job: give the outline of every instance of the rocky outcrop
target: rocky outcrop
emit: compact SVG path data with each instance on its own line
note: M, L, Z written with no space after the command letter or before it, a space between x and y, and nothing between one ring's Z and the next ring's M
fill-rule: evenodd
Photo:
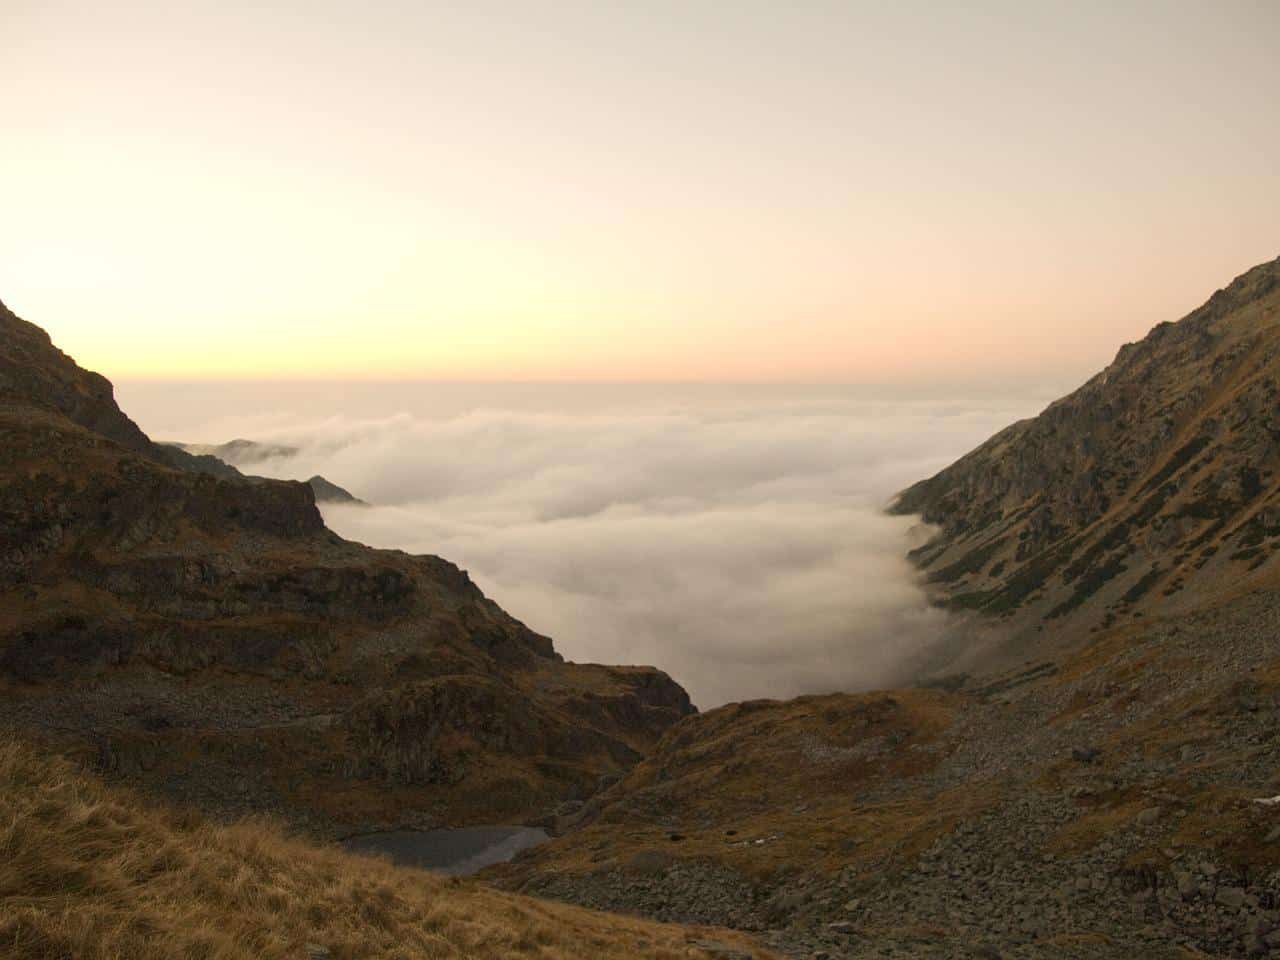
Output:
M938 599L948 606L1036 624L1107 626L1165 608L1191 608L1227 591L1243 589L1268 577L1280 552L1280 259L1249 270L1180 322L1159 324L1143 341L1122 347L1113 363L1074 393L1050 406L1038 417L1012 425L941 473L902 492L893 510L918 515L939 528L936 537L914 553Z
M36 407L60 414L71 422L137 453L151 455L152 444L135 423L123 414L115 403L113 386L105 377L82 369L69 357L55 348L45 331L18 318L0 301L0 401Z
M0 724L16 727L148 787L224 812L269 810L323 833L425 822L448 824L534 819L592 791L601 777L619 774L670 725L692 710L684 691L658 670L565 664L548 640L500 610L459 568L440 558L376 550L343 540L325 528L309 484L242 477L236 470L205 470L207 457L153 444L115 405L108 381L80 369L33 326L0 309Z

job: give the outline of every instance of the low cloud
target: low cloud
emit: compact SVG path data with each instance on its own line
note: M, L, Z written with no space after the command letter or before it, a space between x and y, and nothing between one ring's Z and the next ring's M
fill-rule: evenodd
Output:
M743 397L667 406L655 400L586 412L472 407L434 416L420 411L381 418L344 415L312 420L284 412L265 419L224 418L191 440L220 441L238 435L299 446L298 455L255 464L252 471L282 477L327 476L374 507L325 506L326 521L340 534L372 545L439 554L465 567L486 593L537 631L549 634L568 659L658 665L685 685L702 708L733 700L874 687L901 680L904 666L942 635L947 615L929 606L905 552L920 532L917 519L885 516L883 507L895 491L939 468L1018 415L1031 413L1034 403L873 403L835 392L818 398Z

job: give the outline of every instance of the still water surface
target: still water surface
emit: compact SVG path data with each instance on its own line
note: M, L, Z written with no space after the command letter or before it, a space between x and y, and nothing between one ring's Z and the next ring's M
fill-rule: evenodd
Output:
M480 827L421 831L392 831L349 838L342 843L351 852L386 854L398 865L418 867L454 875L470 875L488 866L510 860L520 851L537 845L548 839L547 832L538 828L501 826Z

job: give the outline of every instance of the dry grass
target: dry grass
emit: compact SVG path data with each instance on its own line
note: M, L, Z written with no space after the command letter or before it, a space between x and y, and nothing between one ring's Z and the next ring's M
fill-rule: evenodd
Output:
M519 861L492 871L508 883L549 870L581 875L612 868L630 869L637 854L658 852L679 861L712 863L757 882L796 870L799 864L831 875L852 864L904 862L967 817L998 801L997 789L952 791L942 796L855 803L850 796L873 785L908 778L932 768L944 754L934 747L953 719L959 698L936 691L907 690L888 693L838 694L733 704L682 721L668 732L658 748L599 800L599 813L588 824L552 841Z
M65 760L40 756L27 745L0 740L0 955L15 960L230 960L237 957L307 959L309 943L327 949L335 960L364 957L412 960L423 958L680 958L705 956L688 941L698 935L741 945L744 940L731 934L643 922L500 893L475 882L454 880L288 840L275 826L257 821L222 827L195 814L157 807L77 772Z

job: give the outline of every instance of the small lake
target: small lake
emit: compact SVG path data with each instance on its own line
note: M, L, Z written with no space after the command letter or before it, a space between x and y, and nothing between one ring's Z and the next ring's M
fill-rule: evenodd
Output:
M488 866L510 860L521 851L537 845L549 839L546 831L539 828L500 826L416 831L393 831L352 837L343 841L344 848L351 852L387 855L397 865L418 867L452 875L470 875Z

